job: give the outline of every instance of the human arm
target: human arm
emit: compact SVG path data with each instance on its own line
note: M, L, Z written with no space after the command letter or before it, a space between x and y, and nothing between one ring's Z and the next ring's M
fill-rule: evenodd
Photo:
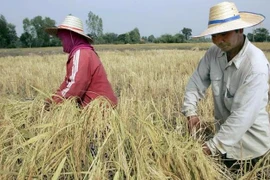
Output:
M202 59L201 59L199 64L189 80L185 91L184 100L182 108L182 113L187 117L188 121L189 131L191 132L193 128L198 129L200 125L200 121L197 114L197 103L204 97L206 89L208 88L211 82L210 79L210 60L209 53L208 51Z
M65 88L67 83L66 84L67 80L66 79L68 78L65 78L63 82L62 82L60 86L57 90L55 94L52 95L52 97L48 98L47 97L44 101L44 106L43 106L46 111L49 111L50 110L53 103L56 103L57 104L62 102L63 101L63 97L62 97L56 94L59 94L62 90L63 89Z
M67 66L67 72L66 79L64 85L60 87L56 94L53 96L53 100L57 103L61 102L64 99L68 99L74 97L80 98L83 96L91 82L92 78L91 74L91 70L90 61L91 63L90 57L85 55L80 52L82 51L77 51L72 58Z
M230 108L231 114L221 126L219 130L216 135L212 139L217 148L222 154L226 153L227 148L234 145L240 141L244 135L251 127L259 116L259 112L265 108L267 102L266 98L268 89L268 75L265 73L252 73L246 77L244 83L240 85L238 89L232 98L233 98L231 109Z

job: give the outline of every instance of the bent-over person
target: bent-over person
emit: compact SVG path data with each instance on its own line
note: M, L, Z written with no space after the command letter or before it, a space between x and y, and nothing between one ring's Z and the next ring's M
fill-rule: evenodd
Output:
M56 36L61 40L64 52L69 54L66 65L66 75L62 83L56 92L52 97L52 100L48 99L46 103L47 109L51 103L61 103L65 99L75 98L80 107L84 107L94 100L98 98L102 98L112 106L115 107L117 104L117 98L109 81L107 77L105 69L101 61L94 48L91 44L93 42L92 38L85 34L83 30L83 25L82 21L78 18L74 16L69 15L65 18L64 22L57 27L50 27L45 30L48 34Z
M207 141L203 146L204 153L208 155L221 155L225 165L235 171L241 169L241 164L246 163L249 169L252 169L258 160L264 156L270 149L270 133L269 116L267 111L268 95L269 88L268 84L270 71L269 63L264 53L249 41L245 34L243 29L249 27L259 24L266 18L262 15L257 13L247 12L239 12L233 2L223 2L213 6L210 10L208 28L197 37L201 37L211 35L214 45L210 47L200 61L196 69L192 75L186 87L182 109L182 113L188 118L189 131L200 128L201 122L197 112L197 103L203 98L208 87L211 85L214 102L214 113L216 132L213 138Z

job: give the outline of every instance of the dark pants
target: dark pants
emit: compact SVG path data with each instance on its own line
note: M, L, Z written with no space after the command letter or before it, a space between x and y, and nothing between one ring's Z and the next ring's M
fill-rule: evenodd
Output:
M261 156L253 159L247 160L238 160L227 158L226 155L223 155L221 161L222 159L222 161L230 171L234 173L238 173L239 171L246 172L251 171L259 160L265 156Z

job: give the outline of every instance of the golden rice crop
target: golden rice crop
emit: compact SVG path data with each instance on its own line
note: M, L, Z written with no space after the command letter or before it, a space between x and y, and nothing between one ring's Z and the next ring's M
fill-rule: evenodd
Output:
M133 51L129 50L120 51L114 50L100 51L99 54L105 67L109 79L119 99L119 103L116 109L104 109L101 114L99 100L93 102L85 109L78 109L73 100L67 100L63 104L53 106L50 111L46 111L43 106L44 99L50 96L59 86L65 75L65 63L67 56L62 54L41 56L36 55L9 57L0 58L0 147L0 179L153 179L205 179L210 180L234 178L219 161L218 159L205 156L202 151L201 144L206 137L200 132L196 137L188 135L186 120L180 112L184 90L189 77L195 68L204 51L179 50L152 50ZM212 122L213 105L210 90L206 99L199 104L201 117L205 122ZM237 175L238 179L254 178L257 172L261 172L265 180L270 161L266 158L260 162L265 165L257 168L252 172ZM213 131L211 124L209 129ZM270 54L266 53L269 59Z

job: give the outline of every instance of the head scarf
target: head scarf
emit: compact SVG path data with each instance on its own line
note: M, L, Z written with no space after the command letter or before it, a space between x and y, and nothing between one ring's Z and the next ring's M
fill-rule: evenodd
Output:
M59 29L57 35L61 41L62 42L63 50L65 53L69 53L70 56L72 56L75 51L82 48L88 48L92 50L94 50L93 46L91 46L86 38L79 34L75 33L75 32L63 29Z

